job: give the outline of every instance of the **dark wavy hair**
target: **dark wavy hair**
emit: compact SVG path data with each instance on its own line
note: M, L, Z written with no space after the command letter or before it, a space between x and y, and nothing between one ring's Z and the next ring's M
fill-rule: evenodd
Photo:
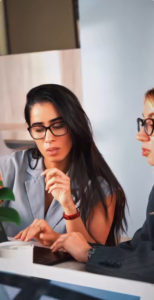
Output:
M67 88L63 86L55 84L43 84L30 90L27 95L27 100L25 108L25 120L30 127L30 114L32 106L37 103L41 103L50 102L56 107L70 131L73 146L71 152L72 158L71 177L71 181L77 185L78 189L71 190L76 199L80 197L80 210L82 219L87 228L92 216L94 207L100 200L103 206L107 219L108 217L108 213L105 193L101 186L101 181L104 180L108 183L108 187L111 195L116 194L116 204L113 222L106 244L109 245L115 245L119 240L121 233L127 229L127 223L125 213L126 198L123 190L121 186L103 157L97 148L93 139L91 124L88 118L76 96ZM31 149L33 157L36 159L36 165L41 154L37 148Z

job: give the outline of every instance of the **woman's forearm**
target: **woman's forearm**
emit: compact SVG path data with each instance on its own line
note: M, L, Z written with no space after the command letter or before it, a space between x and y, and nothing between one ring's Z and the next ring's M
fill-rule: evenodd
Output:
M70 220L66 220L66 228L68 233L73 232L79 232L83 234L87 241L97 243L105 244L107 239L113 222L115 209L116 199L116 195L111 196L110 194L106 199L108 210L108 216L106 216L104 208L101 202L97 202L99 203L93 208L93 213L90 218L90 216L89 215L88 227L88 231L80 216L76 217L75 218ZM63 207L65 214L70 215L74 214L78 211L77 210L73 201L68 203L70 203L69 209L64 207Z
M95 241L88 232L80 216L75 219L71 220L66 220L66 225L67 233L75 232L79 232L82 233L85 238L88 242L92 242L95 243Z
M68 215L68 219L71 216L75 216L75 218L66 220L65 218L66 224L67 233L75 232L79 232L82 233L86 240L90 242L95 242L95 241L88 232L80 216L76 216L77 214L77 209L73 201L73 200L68 203L67 202L67 206L63 207L64 212L67 217Z

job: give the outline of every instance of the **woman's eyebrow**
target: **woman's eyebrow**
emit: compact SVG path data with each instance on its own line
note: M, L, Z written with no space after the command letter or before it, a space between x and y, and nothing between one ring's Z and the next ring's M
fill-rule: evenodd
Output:
M150 118L154 117L154 112L153 112L148 115Z
M51 123L53 123L57 121L61 121L62 119L62 117L57 117L48 121ZM31 126L39 126L45 124L42 122L35 122L34 124L33 122Z
M153 118L154 116L154 112L151 113L150 112L146 118ZM141 115L145 118L144 114Z
M48 121L52 123L54 122L63 120L61 116L58 117L50 120Z

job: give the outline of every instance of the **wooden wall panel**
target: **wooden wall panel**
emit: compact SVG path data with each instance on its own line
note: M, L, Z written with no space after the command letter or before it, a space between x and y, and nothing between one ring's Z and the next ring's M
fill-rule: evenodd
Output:
M0 58L0 129L4 139L30 139L29 135L26 131L26 127L24 119L24 109L27 93L31 88L40 84L49 83L55 83L64 85L72 90L76 94L81 102L82 97L81 76L80 53L80 49L74 49L72 50L65 50L41 52L25 54L2 56Z

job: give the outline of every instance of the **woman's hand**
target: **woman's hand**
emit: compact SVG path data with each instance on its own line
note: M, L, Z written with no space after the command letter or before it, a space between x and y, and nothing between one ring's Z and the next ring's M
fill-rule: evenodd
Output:
M78 232L71 232L73 233L63 234L55 241L51 247L52 251L55 252L58 250L66 251L67 252L71 254L77 261L82 262L87 262L88 260L88 251L91 247L86 240L82 234Z
M32 239L34 239L38 241L42 244L46 246L50 246L59 236L60 238L60 234L52 230L52 229L45 220L41 219L35 219L33 223L29 226L23 230L18 233L14 238L20 240L25 241L29 241Z
M63 172L56 168L52 168L54 169L47 169L41 174L45 176L45 182L46 184L45 189L49 192L47 193L51 193L54 198L61 204L65 212L65 213L69 214L70 213L71 214L76 212L76 208L72 198L71 189L70 177L63 173Z

